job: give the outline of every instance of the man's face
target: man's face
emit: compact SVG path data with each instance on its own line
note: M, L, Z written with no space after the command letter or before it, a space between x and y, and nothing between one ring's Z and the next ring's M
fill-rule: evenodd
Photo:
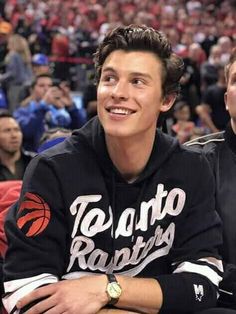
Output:
M8 117L3 117L5 118L0 118L0 151L2 151L6 153L12 154L20 150L22 143L22 133L18 124L14 118Z
M190 110L188 106L185 106L183 107L179 110L176 112L175 116L178 120L183 121L188 121L190 118Z
M34 65L32 66L33 70L33 71L35 75L35 76L47 73L51 72L50 71L50 67L47 65Z
M234 124L234 129L236 132L236 60L231 66L229 70L229 76L226 93L225 94L225 102L227 110L228 110Z
M157 117L159 116L160 111L166 111L172 106L175 96L164 99L162 92L162 67L160 62L153 53L140 51L130 52L126 52L122 50L116 50L107 57L102 67L101 77L99 82L97 96L98 108L98 116L104 128L106 135L117 137L133 137L138 135L140 137L152 135L155 133Z
M37 82L34 87L33 90L33 95L36 100L41 100L47 91L52 85L52 79L48 77L42 77L38 78Z

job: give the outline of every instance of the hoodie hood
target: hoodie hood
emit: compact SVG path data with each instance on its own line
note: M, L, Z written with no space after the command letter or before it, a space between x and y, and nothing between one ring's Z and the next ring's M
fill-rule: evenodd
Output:
M72 136L72 140L75 146L77 141L78 143L78 138L88 146L94 151L99 161L100 166L107 175L111 174L111 171L114 171L119 178L120 176L120 180L124 180L118 170L114 165L111 160L108 153L106 145L105 140L104 130L98 118L99 117L93 117L85 126L80 129L73 132ZM152 152L147 164L145 168L138 178L134 183L139 183L144 180L148 178L155 172L160 169L162 165L171 155L173 151L179 147L179 144L177 140L169 136L164 134L159 130L157 129L154 143Z

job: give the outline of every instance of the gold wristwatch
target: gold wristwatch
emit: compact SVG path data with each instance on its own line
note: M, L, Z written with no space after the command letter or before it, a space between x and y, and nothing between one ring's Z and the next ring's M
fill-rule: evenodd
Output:
M117 303L122 292L122 289L120 285L116 279L116 277L112 274L107 274L108 282L107 286L106 291L110 299L108 303L109 305L113 305Z

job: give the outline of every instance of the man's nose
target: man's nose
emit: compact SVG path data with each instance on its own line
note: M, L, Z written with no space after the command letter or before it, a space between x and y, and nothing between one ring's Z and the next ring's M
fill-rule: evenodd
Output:
M17 137L19 132L15 130L11 130L11 134L10 132L12 138L16 138Z
M113 99L122 100L127 100L129 97L129 87L127 82L119 80L113 88L112 93L112 97Z

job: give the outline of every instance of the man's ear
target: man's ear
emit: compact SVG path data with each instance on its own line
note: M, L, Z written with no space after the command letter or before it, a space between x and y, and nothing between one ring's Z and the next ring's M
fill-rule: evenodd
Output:
M227 104L227 92L225 92L224 95L225 107L228 112L229 110L229 108Z
M177 95L175 94L168 94L170 95L166 95L163 99L160 109L161 112L168 112L166 111L170 110L174 103L176 99Z

